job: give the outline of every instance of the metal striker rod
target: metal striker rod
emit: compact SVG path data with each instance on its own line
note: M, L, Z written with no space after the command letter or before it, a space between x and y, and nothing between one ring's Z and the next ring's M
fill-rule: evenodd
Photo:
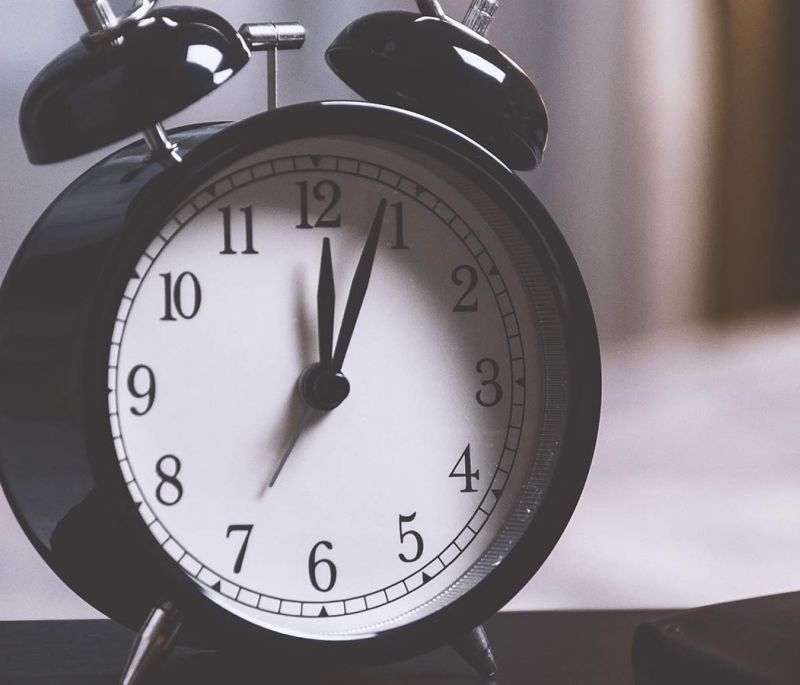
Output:
M278 97L278 50L295 50L302 47L306 38L305 28L297 22L287 22L283 23L255 23L243 24L238 31L252 51L267 51L267 110L271 111L277 107Z
M90 34L99 33L118 26L119 21L107 0L73 0ZM144 130L143 135L148 148L153 156L166 161L175 162L180 162L181 158L177 151L177 145L169 140L163 127L160 123L156 123Z
M486 36L493 19L499 8L499 0L472 0L469 8L462 23L468 28L482 36Z

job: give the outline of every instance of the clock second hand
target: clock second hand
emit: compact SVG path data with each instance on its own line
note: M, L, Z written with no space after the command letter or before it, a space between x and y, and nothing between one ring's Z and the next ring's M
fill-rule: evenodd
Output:
M326 236L323 241L323 245L318 283L317 302L318 331L320 354L320 365L329 369L332 362L332 357L335 298L335 292L330 245L330 239ZM260 492L260 498L274 485L293 450L300 436L307 427L315 412L314 408L307 405L294 431L290 436L281 454L277 465L270 479L265 483Z
M262 496L266 493L267 489L273 487L293 450L300 436L304 431L310 422L316 411L313 407L306 407L294 431L290 437L279 459L279 461L271 477L262 488L259 495Z
M334 290L329 239L324 239L318 290L318 321L321 359L317 370L313 367L302 375L300 385L309 371L317 372L319 378L324 374L328 380L341 375L341 370L367 291L377 251L382 226L388 202L384 198L380 203L361 254L351 286L333 357L330 352L333 329ZM298 440L317 410L312 402L306 409L281 456L277 467L269 482L262 490L262 495L275 484ZM343 377L344 385L343 393L339 394L342 384L336 383L338 397L330 409L338 405L349 393L349 385ZM312 389L321 385L317 382L307 384Z

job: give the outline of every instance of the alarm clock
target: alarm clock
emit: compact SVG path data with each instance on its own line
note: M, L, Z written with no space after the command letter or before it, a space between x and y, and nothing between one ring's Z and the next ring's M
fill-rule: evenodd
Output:
M420 1L418 12L396 11L367 15L347 27L326 52L329 67L367 101L275 106L277 50L302 46L304 31L298 24L249 24L237 30L213 12L140 0L121 18L102 0L75 0L90 31L37 76L21 105L21 130L30 161L41 164L71 158L144 130L144 139L112 153L73 182L38 220L16 255L0 291L0 475L14 513L37 551L65 583L100 612L139 632L122 683L136 683L174 643L263 655L272 662L360 665L400 659L450 643L485 677L496 667L482 623L515 595L542 565L568 523L586 479L596 438L600 403L599 347L591 306L576 263L552 218L514 171L536 167L544 151L548 119L539 93L522 70L484 38L497 3L474 0L464 24L449 19L438 2ZM266 50L269 63L268 111L239 122L197 124L167 132L159 122L219 87L245 66L254 50Z

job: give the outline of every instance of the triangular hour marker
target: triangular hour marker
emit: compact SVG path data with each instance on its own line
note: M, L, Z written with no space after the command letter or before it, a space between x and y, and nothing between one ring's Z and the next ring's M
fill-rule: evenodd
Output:
M495 497L495 498L499 500L502 494L502 489L493 489L492 492Z
M431 577L427 575L427 574L423 572L422 575L422 583L423 585L427 583L431 580Z
M216 188L213 186L212 186L208 188L207 191L212 197L216 197Z
M425 187L419 184L417 184L416 189L416 193L417 197L418 197L427 190L426 189Z
M321 156L319 155L311 155L311 160L315 167L318 167L321 161Z
M328 612L327 612L325 607L323 606L319 614L319 617L328 617Z
M523 376L515 381L516 383L522 387L525 387L526 385L526 378Z
M499 275L499 271L496 265L492 265L491 270L490 268L489 274L495 276Z
M221 591L221 582L219 581L217 581L211 588L216 591L219 592Z
M137 270L134 269L132 276L133 279L137 279L141 278L141 277Z

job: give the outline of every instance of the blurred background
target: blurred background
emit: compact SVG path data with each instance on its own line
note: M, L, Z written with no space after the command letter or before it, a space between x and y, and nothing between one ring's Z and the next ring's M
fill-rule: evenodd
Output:
M551 138L543 166L525 178L553 214L575 252L593 300L603 343L604 406L596 458L583 498L559 546L536 577L508 608L684 607L800 588L800 160L800 4L789 0L504 0L490 37L529 72L542 90L551 116ZM28 84L43 65L84 32L71 0L3 0L4 39L0 44L0 276L32 224L61 189L107 151L50 167L32 167L26 160L17 130L17 110ZM280 103L355 97L323 64L324 48L346 24L362 14L383 9L415 9L412 0L193 0L224 15L232 22L300 20L310 31L306 48L281 59ZM50 573L24 538L0 494L0 620L97 616ZM168 125L246 117L264 108L265 66L257 54L252 65L222 90L169 121ZM468 0L443 0L453 17L462 17Z

